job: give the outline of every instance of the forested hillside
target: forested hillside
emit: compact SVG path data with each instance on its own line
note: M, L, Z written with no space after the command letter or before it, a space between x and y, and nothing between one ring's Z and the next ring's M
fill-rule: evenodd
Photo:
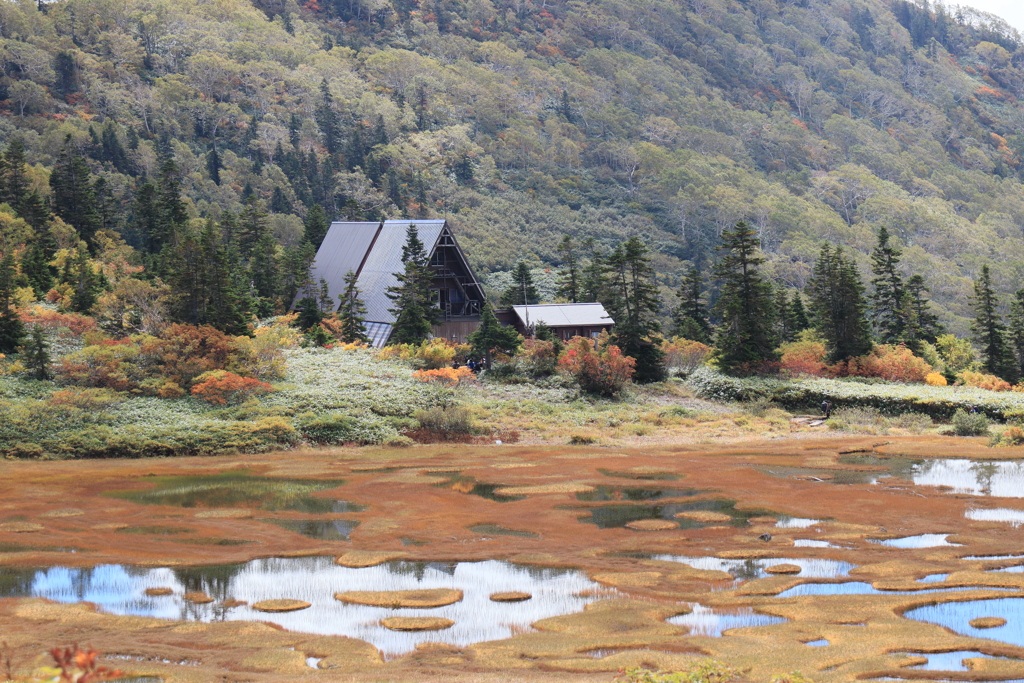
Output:
M329 218L448 217L480 272L507 271L521 256L539 267L556 267L563 233L604 250L636 233L653 246L667 312L690 265L709 274L722 230L745 218L756 228L776 281L803 289L823 240L852 247L864 271L879 228L885 225L904 251L905 274L920 273L949 330L966 335L971 283L988 263L996 289L1007 295L1024 279L1024 106L1024 48L1017 33L993 17L894 0L330 0L260 0L63 0L46 4L25 1L0 3L0 141L8 145L0 186L0 249L17 261L22 298L55 290L65 308L89 311L107 287L120 293L102 300L101 321L134 310L130 325L143 330L146 302L167 298L176 319L203 322L201 310L234 311L228 292L248 291L261 315L290 301ZM240 288L218 287L228 277Z

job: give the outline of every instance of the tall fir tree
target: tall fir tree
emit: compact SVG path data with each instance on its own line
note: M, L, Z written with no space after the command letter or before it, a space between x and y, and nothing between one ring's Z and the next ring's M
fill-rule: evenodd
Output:
M220 169L222 168L222 162L219 154L215 146L213 146L208 153L206 159L207 170L210 178L218 187L221 183Z
M320 204L315 204L309 211L304 222L304 232L303 239L313 245L315 251L320 247L330 227L330 221L326 213Z
M320 88L321 100L316 109L315 118L321 133L323 143L329 155L334 156L340 152L341 144L340 120L338 114L335 110L333 97L330 91L326 77L321 82Z
M51 378L49 368L51 360L49 351L50 345L42 328L38 325L34 325L20 349L22 360L29 372L30 377L38 381L45 381Z
M68 135L50 175L51 200L53 212L77 230L80 237L92 246L94 235L100 227L100 220L96 210L91 174L84 158Z
M679 293L680 301L672 316L674 335L706 344L710 343L712 336L712 331L708 316L707 303L703 296L703 281L699 269L691 268L683 278Z
M280 276L277 252L277 242L267 230L257 241L252 251L249 263L250 279L254 296L263 300L264 304L261 308L260 314L265 309L272 312L280 292Z
M569 235L564 235L557 248L557 252L563 263L559 274L558 285L556 296L572 303L579 303L582 287L579 254L575 244Z
M402 251L403 272L395 274L399 284L388 288L386 294L394 303L394 308L388 310L396 316L389 342L391 344L417 344L427 339L431 331L432 326L440 322L441 312L434 302L431 289L433 278L433 271L429 264L429 259L415 225L410 225L406 234L406 241Z
M937 315L932 311L928 299L924 296L927 291L922 276L915 274L906 281L903 299L902 314L904 318L904 325L903 338L904 342L915 354L920 355L924 342L934 343L939 335L943 334L944 330Z
M587 262L583 267L581 273L581 300L588 302L601 302L605 295L605 277L606 271L604 257L592 238L588 238L584 245L584 249L589 252Z
M532 305L539 303L539 295L529 268L525 261L520 260L512 270L510 284L502 294L501 301L501 306Z
M974 291L971 300L975 315L971 328L976 343L980 349L983 369L986 373L997 376L1013 384L1018 378L1018 368L1007 339L1007 330L999 311L999 301L992 285L990 268L986 265L982 267L980 276L974 285Z
M606 298L605 306L615 322L611 339L625 355L634 358L636 362L633 380L638 383L650 383L664 380L667 376L663 353L660 346L662 340L658 336L661 327L657 317L660 310L660 304L654 270L647 246L638 237L633 236L617 247L609 256L607 260L609 294Z
M263 208L262 203L254 194L250 194L243 203L243 208L238 217L237 224L236 240L239 251L243 258L250 258L258 242L269 233L268 222L268 215Z
M796 333L792 327L792 315L790 309L790 301L788 295L784 286L781 283L774 287L775 293L776 317L776 333L780 341L784 343L792 342L795 338Z
M811 327L802 298L799 292L794 291L788 310L790 319L787 326L791 331L794 337L803 331Z
M26 172L25 148L21 138L15 137L10 142L2 157L2 166L0 176L0 201L7 203L12 207L17 208L28 193L29 181Z
M0 261L0 353L5 354L15 353L25 335L25 329L15 307L14 300L15 280L16 276L14 255L8 252Z
M158 197L156 185L147 181L139 186L136 192L132 215L132 230L135 244L149 254L156 254L163 248L167 237L162 223L158 206Z
M816 327L826 342L829 361L836 363L867 354L872 350L870 327L866 317L866 305L863 285L853 260L846 257L841 246L834 249L826 243L821 251L808 286L811 313Z
M71 285L72 290L68 308L74 312L87 313L96 302L106 283L105 278L89 258L88 250L83 243L79 243L75 256L67 261L61 276L62 281Z
M716 339L719 366L729 373L745 373L759 370L766 363L778 361L778 342L775 332L775 308L772 287L761 275L760 266L765 262L756 233L742 220L733 229L724 231L719 249L724 254L715 269L715 273L721 284L720 296L715 308L720 321Z
M237 283L232 277L232 271L241 270L230 257L227 249L222 245L218 228L210 219L199 233L187 228L169 252L168 280L173 292L170 311L174 320L195 325L210 325L228 334L241 335L248 333L248 300L240 291Z
M1024 288L1017 290L1011 303L1008 330L1008 336L1017 361L1018 377L1024 377Z
M357 274L350 269L345 275L343 292L339 295L340 305L338 312L339 328L339 340L346 343L353 343L357 342L366 343L371 342L365 331L365 317L367 310L361 299L359 290L357 286Z
M873 291L869 298L871 315L879 340L885 344L897 344L903 342L906 319L904 315L904 306L905 286L898 269L902 252L890 243L890 235L884 226L879 229L877 244L871 255L873 277L871 281Z

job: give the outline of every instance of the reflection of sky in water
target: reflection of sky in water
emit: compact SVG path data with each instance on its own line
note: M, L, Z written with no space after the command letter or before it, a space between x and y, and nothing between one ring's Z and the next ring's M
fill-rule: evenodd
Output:
M739 579L751 579L764 577L769 575L764 568L781 564L792 564L801 567L800 576L819 578L834 578L845 575L856 566L848 562L826 559L788 558L727 559L713 557L692 557L667 554L663 555L653 555L651 559L684 563L696 569L724 571Z
M1007 497L1024 497L1024 462L1016 461L975 461L964 459L942 459L919 462L914 465L912 477L915 484L922 485L951 487L953 493Z
M746 607L726 609L718 609L704 606L700 604L692 604L692 613L670 617L667 621L673 624L688 627L691 635L702 635L715 637L722 636L722 632L729 629L743 627L762 626L786 622L785 618L755 613L752 608Z
M885 540L871 539L867 539L871 542L889 547L905 549L926 548L944 546L956 546L961 544L952 543L947 540L948 534L923 534L912 536Z
M826 639L817 639L819 640L809 641L804 643L805 645L815 647L822 647L827 646L831 643Z
M923 583L927 583L940 582L945 581L949 574L947 573L943 573L941 574L934 574L928 575L918 580L918 582Z
M797 585L780 593L775 596L781 598L785 597L841 595L884 595L917 594L925 592L949 592L971 590L971 588L962 587L920 590L914 591L904 591L882 590L875 589L870 583L862 582L846 582L842 583L808 583ZM985 587L990 590L1009 590L1009 589Z
M938 624L963 635L996 640L1018 646L1024 646L1024 598L1003 598L946 603L921 607L906 612L903 616L915 620ZM993 628L980 629L972 626L968 622L981 617L998 617L1008 620L1005 625Z
M967 511L964 516L970 519L978 521L988 521L1005 522L1017 527L1024 523L1024 511L1006 508L998 508L994 509L972 509Z
M817 519L790 517L783 517L774 525L778 528L807 528L816 524L820 523L821 520Z
M89 569L54 567L47 570L0 570L0 596L40 596L60 602L94 601L106 612L182 620L215 621L253 620L268 621L294 631L348 636L366 640L390 655L410 651L420 642L433 641L460 645L505 638L522 631L539 619L580 611L589 602L615 594L575 570L528 567L497 561L450 563L393 562L374 567L356 569L340 567L327 557L259 559L245 564L203 567L153 569L119 565L103 565ZM334 599L334 592L357 590L380 591L455 587L465 592L463 601L433 609L396 609L344 604ZM196 605L183 601L183 592L202 590L220 602L228 597L252 603L270 599L291 598L313 603L309 609L283 614L262 613L245 606L225 608L216 603ZM378 625L380 619L390 616L438 616L456 621L449 630L426 632L392 632ZM520 603L493 603L488 596L498 591L525 591L534 598ZM175 591L173 596L149 597L143 593L149 587L169 587Z
M906 667L910 669L938 671L963 672L971 670L964 664L963 659L975 658L996 659L1008 660L1006 658L989 656L976 651L955 651L939 653L891 653L895 655L904 655L918 657L927 657L928 663Z
M837 548L842 547L830 543L826 541L807 539L794 539L794 547L826 548Z

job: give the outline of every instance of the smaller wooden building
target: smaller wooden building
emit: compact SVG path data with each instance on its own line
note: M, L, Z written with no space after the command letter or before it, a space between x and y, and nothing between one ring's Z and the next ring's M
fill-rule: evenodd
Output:
M525 306L513 306L510 310L511 314L509 322L524 336L530 336L531 329L538 323L545 323L557 337L563 340L568 340L575 336L596 337L602 332L612 328L614 321L599 301L594 303L556 304L541 304Z

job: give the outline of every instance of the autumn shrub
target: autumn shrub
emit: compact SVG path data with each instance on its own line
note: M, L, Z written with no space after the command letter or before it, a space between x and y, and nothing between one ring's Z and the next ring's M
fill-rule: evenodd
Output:
M847 367L847 374L865 377L876 377L891 382L916 383L924 382L928 374L932 372L932 367L922 359L914 355L910 349L902 345L876 345L870 354L851 359Z
M418 442L452 441L468 441L474 430L474 420L469 410L462 406L456 405L442 407L435 407L425 410L416 411L413 416L419 425L419 429L410 430L406 433Z
M60 312L46 307L37 305L22 309L18 315L27 327L38 326L47 332L49 336L73 336L80 337L87 333L98 329L96 321L91 317L77 313Z
M57 382L84 387L106 388L118 391L143 392L142 385L154 376L154 358L143 353L141 341L145 338L131 338L114 343L94 344L65 356L56 364L54 370Z
M453 387L463 383L476 382L476 375L467 367L463 366L458 368L445 367L436 369L426 370L418 370L413 372L412 376L419 381L432 382L437 382L444 385Z
M241 375L254 378L262 381L277 380L283 377L286 369L284 350L298 348L301 337L301 333L289 323L291 316L284 316L273 324L257 327L252 337L240 336L233 338L230 343L230 354L226 369Z
M520 372L534 378L546 377L556 373L558 366L558 349L555 341L535 339L526 339L513 358Z
M665 356L665 366L673 373L682 376L687 376L710 359L713 352L712 348L700 342L686 339L681 337L676 337L662 341L661 349Z
M827 353L825 343L817 337L807 337L800 340L784 344L780 348L781 355L780 362L780 372L783 376L796 377L803 375L818 376L826 376L830 373L825 360Z
M980 436L988 433L990 421L984 414L977 412L969 412L963 409L958 409L953 415L951 419L951 423L954 433L958 436Z
M996 376L972 371L964 371L957 374L958 383L967 386L992 391L1008 391L1012 388L1009 383Z
M931 372L925 376L925 383L930 386L947 386L948 382L944 375L938 372Z
M609 397L619 394L632 377L636 360L623 355L616 345L607 345L597 350L592 340L584 337L575 337L566 344L566 349L558 363L559 371L575 380L583 391L597 395Z
M633 668L622 671L614 678L614 683L726 683L740 677L743 672L716 660L703 658L695 660L692 664L680 670L672 671L653 671L641 668ZM798 683L810 683L806 678Z
M327 415L314 417L301 425L299 429L302 436L312 443L321 444L334 444L351 442L356 443L360 442L358 435L358 420L350 415L334 413Z
M437 369L451 366L456 361L462 363L468 358L469 350L469 345L455 343L442 338L428 339L419 344L398 344L385 347L377 352L378 357L385 359L397 359L410 361L417 367L421 369Z
M186 389L190 389L194 382L199 376L211 371L225 369L232 350L232 338L211 326L196 326L176 323L168 326L159 338L146 336L142 346L142 352L153 359L159 376L165 378Z
M1012 425L992 435L989 446L999 446L1008 447L1024 445L1024 429L1017 425Z
M259 394L269 393L273 390L271 385L250 377L242 377L229 371L221 370L215 370L204 373L196 378L195 384L191 388L192 394L210 403L219 405L240 403Z
M105 388L81 388L75 387L55 391L48 399L49 404L55 406L63 406L90 411L104 410L123 401L124 396Z

